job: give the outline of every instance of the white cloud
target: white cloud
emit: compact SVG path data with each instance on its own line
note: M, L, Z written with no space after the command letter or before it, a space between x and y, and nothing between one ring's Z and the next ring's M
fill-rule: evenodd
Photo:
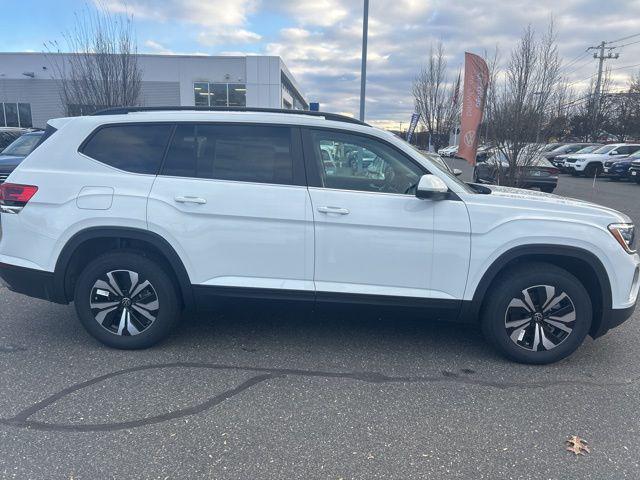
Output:
M260 35L245 28L248 21L248 16L255 12L259 4L258 0L167 0L160 2L156 0L94 0L95 4L102 5L110 11L116 13L124 13L132 15L136 19L142 19L166 23L176 21L205 28L198 33L196 38L202 45L209 46L227 43L254 43L262 40Z
M464 51L479 53L492 50L499 45L503 63L528 23L538 30L544 29L552 13L556 23L560 51L566 62L576 58L589 46L640 32L640 0L610 0L605 4L596 0L478 0L470 1L440 0L372 0L370 6L367 99L367 118L382 121L406 121L414 107L410 92L412 81L425 59L431 43L442 41L447 55L450 78L454 77L462 65ZM229 45L236 55L240 44L248 45L251 52L281 56L311 100L320 101L323 109L357 113L359 97L360 54L362 27L362 0L164 0L93 0L107 4L112 11L127 11L139 18L167 22L178 22L195 26L189 34L204 46ZM564 71L577 89L587 88L597 62L587 55ZM606 62L612 68L634 65L640 55L640 43L620 49L620 59ZM635 69L614 70L612 77L621 86ZM278 15L282 28L274 34L265 22ZM159 45L146 47L152 51L162 51L159 47L172 46L163 38Z
M203 45L208 46L223 44L255 43L261 40L261 35L244 29L219 29L208 32L200 32L197 37L199 42Z

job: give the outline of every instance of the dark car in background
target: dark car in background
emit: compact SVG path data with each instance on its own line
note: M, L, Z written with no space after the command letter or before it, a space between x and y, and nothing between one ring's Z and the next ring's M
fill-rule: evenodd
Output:
M522 155L527 158L522 160L522 164L519 168L519 173L518 186L521 188L537 188L546 193L552 193L557 188L559 169L558 169L539 153L533 157L529 157L532 153ZM502 153L496 151L485 160L478 162L474 168L473 175L473 181L476 183L495 184L504 184L509 175L509 164ZM532 148L540 148L533 145Z
M632 161L628 171L628 178L633 181L634 181L639 184L640 184L640 157L639 159L635 159Z
M4 149L0 153L0 183L3 183L9 175L22 161L28 154L35 149L44 134L44 131L33 131L20 136Z
M640 159L640 151L636 151L636 152L624 158L608 160L603 165L603 173L612 181L624 180L631 177L629 173L630 168L633 162Z
M1 152L12 143L22 135L30 131L29 129L17 127L0 127L0 152ZM0 116L2 112L0 107Z

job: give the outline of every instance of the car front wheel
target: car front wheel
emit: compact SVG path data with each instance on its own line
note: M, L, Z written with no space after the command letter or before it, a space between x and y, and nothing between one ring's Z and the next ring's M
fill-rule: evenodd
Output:
M558 361L570 355L581 345L591 326L592 318L592 307L589 295L579 280L567 271L550 264L538 263L528 263L512 269L505 273L492 286L482 312L482 328L487 339L503 355L517 362L532 364L545 364Z
M75 288L74 301L79 319L88 332L98 340L111 347L123 349L138 349L150 347L165 338L171 331L176 323L180 312L178 299L175 287L168 273L154 260L135 252L109 252L97 258L87 265L78 278Z

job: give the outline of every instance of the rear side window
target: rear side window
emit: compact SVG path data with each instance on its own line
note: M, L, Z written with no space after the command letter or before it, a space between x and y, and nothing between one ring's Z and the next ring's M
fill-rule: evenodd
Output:
M136 124L134 125L122 125L104 126L94 133L84 145L81 150L82 153L96 160L116 168L130 172L146 174L157 174L173 125L163 124L148 124L142 125Z
M293 183L293 158L291 144L291 128L284 126L192 124L191 124L178 124L164 164L162 174L172 176L203 178L261 183L288 184Z

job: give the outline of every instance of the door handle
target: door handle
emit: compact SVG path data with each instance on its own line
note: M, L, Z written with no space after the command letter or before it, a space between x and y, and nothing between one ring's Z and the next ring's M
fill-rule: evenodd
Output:
M187 203L202 204L206 204L207 200L203 198L199 197L189 196L177 196L173 199L179 203Z
M346 215L350 213L348 209L339 207L331 206L321 206L316 209L320 212L327 214L333 214Z

